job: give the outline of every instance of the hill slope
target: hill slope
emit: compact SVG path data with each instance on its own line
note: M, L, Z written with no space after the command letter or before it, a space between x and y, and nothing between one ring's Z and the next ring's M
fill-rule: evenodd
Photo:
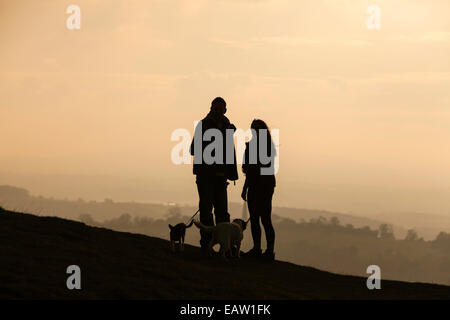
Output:
M382 289L369 291L366 287L364 278L338 275L279 261L272 263L262 263L249 260L232 261L225 263L216 258L209 259L201 257L198 247L187 246L184 253L173 254L169 249L169 243L161 239L91 227L78 222L52 217L43 217L0 210L0 298L79 299L128 299L132 298L143 299L442 299L450 299L450 287L427 284L417 284L392 281L382 281ZM72 264L80 266L82 274L82 290L67 290L66 285L66 268Z

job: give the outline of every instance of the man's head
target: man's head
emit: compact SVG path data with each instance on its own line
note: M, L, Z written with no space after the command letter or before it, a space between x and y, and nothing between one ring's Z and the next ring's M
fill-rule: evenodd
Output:
M215 113L224 114L225 114L227 110L226 107L226 103L224 99L220 97L217 97L212 101L211 106L211 111Z

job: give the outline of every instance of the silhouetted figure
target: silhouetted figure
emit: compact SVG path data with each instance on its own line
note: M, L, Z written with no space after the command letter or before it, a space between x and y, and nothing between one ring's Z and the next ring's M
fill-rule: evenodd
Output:
M276 183L274 166L274 160L276 153L274 145L268 128L264 121L260 120L254 120L251 125L252 133L252 139L246 143L246 148L242 168L246 178L241 196L247 202L250 216L252 237L254 245L252 249L245 254L245 256L257 257L261 256L269 260L274 260L274 254L275 232L273 227L271 218L272 204L272 199ZM267 250L262 255L261 244L261 234L260 219L265 231L267 243Z
M228 212L227 185L229 184L227 180L238 180L237 167L235 157L233 134L236 128L225 115L226 111L226 103L223 98L217 97L212 102L210 111L205 118L200 121L197 125L191 147L190 152L194 157L194 161L193 172L196 176L196 181L199 197L200 220L203 225L210 226L214 226L214 219L212 213L214 207L215 223L230 222L230 216ZM211 235L202 230L200 231L201 237L200 243L203 252L207 253ZM210 133L221 133L221 138L216 141L216 137L209 137ZM207 157L210 153L214 157L213 161ZM232 158L232 163L227 163L226 159ZM231 138L229 133L227 136L227 129L231 131ZM211 152L213 145L218 147ZM197 143L201 144L199 147Z

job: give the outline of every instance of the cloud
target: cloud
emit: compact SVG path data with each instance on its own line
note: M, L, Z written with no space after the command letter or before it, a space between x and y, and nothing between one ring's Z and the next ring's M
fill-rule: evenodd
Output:
M275 44L289 46L325 46L332 45L356 47L365 46L371 46L371 42L365 40L351 39L338 39L316 38L297 37L287 36L276 36L274 37L264 37L256 39L257 42L262 43Z
M425 32L414 34L408 35L402 34L398 34L390 38L393 40L409 43L426 44L450 44L450 32L441 30L434 30L432 31Z
M179 5L180 13L182 16L186 16L188 17L196 15L198 13L208 4L208 0L179 0Z
M307 47L316 46L334 46L357 47L368 47L372 45L371 41L355 39L337 39L317 38L313 38L293 36L266 36L262 37L258 37L245 40L238 40L215 38L209 39L209 41L220 45L243 49L247 49L263 45L274 45L288 47L309 46Z

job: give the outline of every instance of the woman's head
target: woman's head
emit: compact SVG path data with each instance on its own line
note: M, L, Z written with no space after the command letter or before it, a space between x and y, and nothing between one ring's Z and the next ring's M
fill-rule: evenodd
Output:
M266 149L268 153L267 155L273 158L276 154L275 146L274 145L269 128L265 122L263 120L259 119L254 119L251 124L253 139L259 140L260 139L266 139L267 143L267 149ZM258 148L260 145L260 143L258 143Z
M262 120L258 119L254 119L251 124L251 129L257 130L256 131L258 134L259 132L259 130L264 129L269 130L269 129L266 123Z

